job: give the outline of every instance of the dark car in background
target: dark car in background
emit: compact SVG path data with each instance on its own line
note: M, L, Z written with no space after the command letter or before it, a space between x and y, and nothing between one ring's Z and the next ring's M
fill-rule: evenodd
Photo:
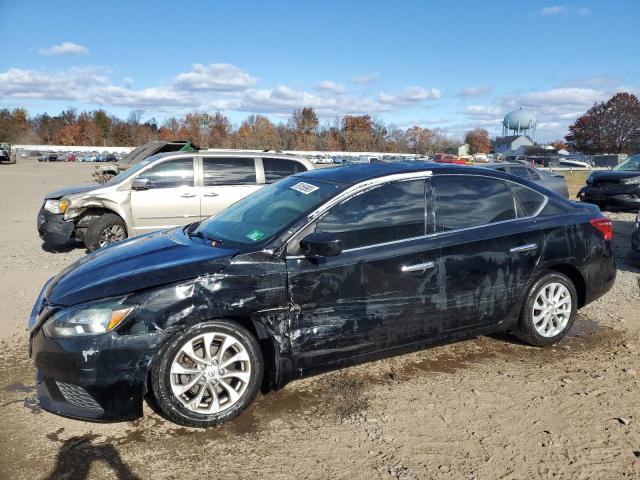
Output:
M562 175L543 171L529 165L525 165L517 161L512 163L492 163L483 165L483 167L505 172L534 182L539 184L565 198L569 197L568 189L565 177Z
M99 420L126 420L141 416L143 397L149 392L167 417L186 426L212 426L235 417L251 403L260 389L280 389L289 381L320 372L491 332L510 331L534 346L558 343L572 326L578 309L607 293L616 278L611 223L595 206L571 202L526 179L489 169L417 162L393 163L316 170L297 174L264 187L207 220L126 240L83 257L48 282L38 297L29 320L30 350L36 364L39 404L48 411L72 417Z
M636 210L640 209L640 155L634 155L611 170L602 170L592 172L587 179L586 184L578 193L578 197L581 201L598 205L600 208L613 207Z

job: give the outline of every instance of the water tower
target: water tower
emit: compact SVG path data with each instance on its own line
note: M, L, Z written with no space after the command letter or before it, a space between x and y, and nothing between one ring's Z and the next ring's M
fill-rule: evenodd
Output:
M533 112L521 109L513 111L505 115L503 122L502 136L513 135L528 135L532 140L536 141L537 120L535 115Z

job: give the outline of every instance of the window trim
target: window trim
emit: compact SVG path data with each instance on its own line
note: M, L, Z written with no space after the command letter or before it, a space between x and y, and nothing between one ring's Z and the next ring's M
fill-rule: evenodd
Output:
M432 171L412 172L408 174L396 174L377 178L359 183L350 187L309 214L305 223L284 241L283 246L286 260L308 258L308 255L285 255L290 243L312 223L321 217L323 213L342 201L352 197L373 186L399 180L410 180L425 179L429 185L430 193L431 208L434 212L435 221L435 209L433 204L435 195L429 180L434 177ZM415 237L343 250L343 254L353 251L379 247L424 239L429 239L440 236L453 234L485 227L534 219L542 212L549 202L549 198L540 192L518 182L490 175L482 175L471 173L453 174L441 174L436 176L469 176L494 179L508 183L513 183L531 190L543 196L544 200L538 210L533 215L486 224L441 232L434 231L423 236ZM511 189L506 185L515 202L516 198Z

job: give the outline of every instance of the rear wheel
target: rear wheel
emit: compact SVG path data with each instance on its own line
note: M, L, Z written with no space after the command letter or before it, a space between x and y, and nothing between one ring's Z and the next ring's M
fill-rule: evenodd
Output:
M126 226L122 218L115 214L107 213L96 218L89 223L84 239L86 248L91 252L108 245L127 238Z
M197 325L176 337L161 350L158 360L151 373L152 389L158 405L168 418L175 422L186 426L199 427L214 426L227 421L238 415L255 399L262 381L264 367L262 353L256 339L244 328L233 321L219 320Z
M520 339L534 346L544 346L556 343L564 337L574 322L578 304L578 297L575 287L570 279L562 274L553 271L536 280L529 290L520 317L518 326L514 332Z

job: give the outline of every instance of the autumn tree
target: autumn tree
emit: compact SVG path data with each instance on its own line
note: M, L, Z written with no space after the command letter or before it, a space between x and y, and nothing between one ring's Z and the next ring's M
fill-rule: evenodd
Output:
M548 144L552 147L557 151L562 150L567 150L569 147L566 142L560 139L551 142Z
M485 154L491 152L491 143L488 131L485 129L477 128L466 133L464 142L469 145L469 153L473 155L474 154Z
M238 141L240 148L258 149L273 149L277 148L276 141L276 131L272 122L265 116L257 114L251 114L241 125L237 133Z
M208 143L211 148L226 148L230 147L230 136L232 132L232 127L227 117L219 112L217 112L212 115L209 125L208 136Z
M640 149L640 102L635 95L628 93L618 93L606 102L597 103L569 127L569 133L565 138L569 146L573 149L587 154L602 153L634 153Z
M429 129L416 126L408 128L404 135L404 139L407 147L411 153L423 155L430 153L430 147L432 144L433 134ZM397 141L401 141L400 137Z
M294 149L303 150L313 150L316 146L316 138L319 122L315 111L310 107L305 107L305 108L294 110L289 120L288 125L290 129L291 129L295 139Z
M372 121L370 115L352 116L348 115L343 117L341 127L345 151L364 151L371 150L373 145L373 136L374 130Z

